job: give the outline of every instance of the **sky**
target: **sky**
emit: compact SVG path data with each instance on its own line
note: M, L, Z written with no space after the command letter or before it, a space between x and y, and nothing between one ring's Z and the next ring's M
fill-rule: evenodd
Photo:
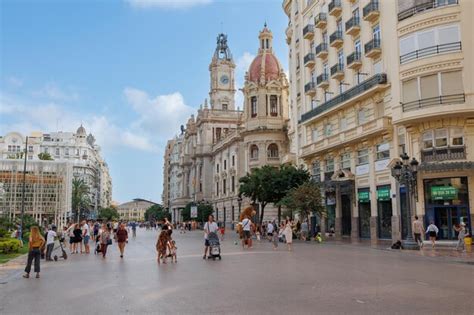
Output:
M179 133L179 129L207 98L209 91L209 65L215 48L217 34L223 32L228 35L228 43L235 61L237 87L242 87L245 73L258 50L258 34L266 21L274 36L274 52L286 70L288 50L284 33L288 20L282 9L282 0L76 0L69 1L1 0L0 8L0 136L15 130L28 136L31 132L76 131L80 124L95 136L110 170L113 183L113 200L121 203L137 197L161 202L163 179L163 158L166 141ZM241 91L236 96L237 106L243 108Z

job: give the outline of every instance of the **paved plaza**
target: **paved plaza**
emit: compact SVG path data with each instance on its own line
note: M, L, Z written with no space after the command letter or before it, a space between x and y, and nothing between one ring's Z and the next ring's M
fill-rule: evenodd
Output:
M278 251L274 251L268 242L256 242L253 249L243 251L240 246L234 244L234 233L229 232L222 245L223 261L203 261L202 256L202 231L180 235L176 230L173 234L178 246L178 263L158 266L156 262L155 243L157 232L140 230L135 240L131 239L126 249L125 258L121 261L115 243L106 259L93 255L73 255L66 261L42 263L42 279L25 279L21 277L23 267L21 259L0 268L0 314L97 314L101 313L158 314L336 314L346 313L357 314L474 314L474 265L471 257L425 257L418 254L379 250L368 247L329 243L323 244L296 243L293 252L287 252L284 244L280 244Z

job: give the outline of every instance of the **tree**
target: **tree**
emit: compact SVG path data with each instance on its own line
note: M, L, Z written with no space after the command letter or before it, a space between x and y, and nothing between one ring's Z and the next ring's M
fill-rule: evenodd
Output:
M289 209L291 209L298 213L303 217L306 217L309 223L309 216L313 213L317 214L318 216L323 217L326 215L326 209L324 205L320 187L319 185L310 181L290 190L286 196L282 199L281 204L285 205Z
M46 152L42 152L38 154L38 158L41 160L47 160L52 161L53 159L51 155L48 153Z
M203 222L207 221L209 216L213 213L213 209L211 204L203 202L201 203L194 203L192 202L187 204L185 208L182 210L181 214L183 221L186 221L195 220L199 222ZM196 204L198 212L197 217L198 218L191 218L191 207Z
M73 216L80 220L81 210L86 210L90 207L91 203L89 196L89 187L85 184L84 179L74 178L72 182L72 204Z
M166 218L171 219L171 215L170 214L162 205L156 204L147 209L145 212L145 220L148 221L162 221Z
M119 219L119 214L116 208L112 207L107 207L109 208L103 208L99 209L98 218L107 221L115 220Z

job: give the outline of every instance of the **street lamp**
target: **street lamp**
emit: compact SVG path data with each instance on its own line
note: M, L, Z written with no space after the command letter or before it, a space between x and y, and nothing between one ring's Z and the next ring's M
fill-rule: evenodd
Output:
M411 214L411 199L412 190L416 194L417 173L418 169L419 162L413 157L411 161L407 153L403 153L400 157L402 160L402 162L399 161L394 164L391 170L392 176L401 184L405 186L406 190L407 226L407 232L406 239L403 244L405 248L410 249L419 249L418 244L414 240L412 235Z
M241 209L242 199L240 195L237 200L238 202L239 215L239 219L240 221Z

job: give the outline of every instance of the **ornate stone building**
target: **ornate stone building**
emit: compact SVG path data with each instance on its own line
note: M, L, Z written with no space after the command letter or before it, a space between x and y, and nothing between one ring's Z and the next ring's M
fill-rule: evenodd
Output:
M174 221L180 221L180 211L190 202L207 202L214 205L216 220L229 224L237 219L241 208L249 201L238 199L239 179L254 168L269 164L277 166L284 161L290 161L289 144L287 135L288 113L288 82L279 62L273 53L272 44L272 32L265 26L259 35L259 45L258 54L249 67L242 90L244 97L243 110L236 109L235 98L235 65L224 33L218 36L216 49L210 65L210 104L205 101L195 116L191 116L182 130L181 135L169 141L164 158L164 187L163 204L171 210ZM266 209L266 218L275 216L274 209L270 205Z
M473 98L474 48L470 33L473 27L474 2L467 0L402 0L398 1L356 0L315 0L310 1L284 0L282 6L290 21L286 30L290 64L290 135L297 154L297 163L304 165L310 170L315 180L321 182L324 188L328 217L321 225L334 228L337 237L349 237L354 240L369 239L376 241L381 239L396 240L406 237L407 217L406 190L391 176L390 168L404 152L420 161L417 183L417 193L413 195L410 202L415 213L427 222L433 220L441 229L440 239L456 238L451 226L462 221L471 226L473 215L470 205L474 196L471 170L473 166L472 123L474 116Z

